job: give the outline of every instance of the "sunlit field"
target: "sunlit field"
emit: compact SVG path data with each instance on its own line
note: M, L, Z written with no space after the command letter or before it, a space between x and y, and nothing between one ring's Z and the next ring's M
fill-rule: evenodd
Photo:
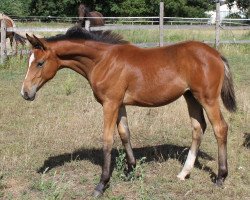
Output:
M102 107L95 101L90 87L84 78L72 71L66 69L58 72L57 76L43 87L38 93L35 101L29 102L23 100L20 94L21 85L26 73L27 63L27 56L22 58L18 56L9 58L5 65L0 65L0 161L0 199L66 199L92 199L91 194L100 177L102 161ZM172 199L176 200L191 199L231 199L245 200L250 199L250 175L249 171L250 155L249 146L245 145L249 139L250 130L250 45L221 45L219 50L229 61L234 79L238 106L238 112L230 113L223 108L223 113L229 125L228 146L228 155L229 175L222 189L214 186L214 179L217 172L217 144L210 124L207 119L208 128L204 136L197 161L189 179L182 181L178 180L176 176L181 169L186 158L191 141L191 127L185 101L182 97L175 102L166 106L157 108L150 108L128 107L128 118L131 131L131 141L138 164L134 175L130 181L125 180L123 173L124 161L124 154L122 145L117 132L115 136L115 143L113 147L113 172L109 187L101 199L125 200L149 200ZM192 30L188 31L166 30L164 34L164 40L173 42L187 40L214 40L214 30ZM158 42L158 31L118 31L126 39L134 43ZM250 39L250 31L232 31L236 39ZM226 40L233 40L231 33L222 31L222 38ZM46 33L39 33L42 37Z

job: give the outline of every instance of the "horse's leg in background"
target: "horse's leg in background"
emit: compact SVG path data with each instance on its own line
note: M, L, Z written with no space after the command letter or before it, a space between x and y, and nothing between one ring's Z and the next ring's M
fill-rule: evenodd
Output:
M103 150L104 162L102 168L102 172L100 181L96 187L94 191L93 196L96 197L101 196L106 188L110 178L111 157L111 153L113 142L114 129L115 127L118 116L119 107L117 103L113 102L109 101L111 102L105 102L103 105L104 123L103 144Z
M16 56L18 53L18 42L19 41L15 40L14 44L15 48L14 46L15 50L14 55Z
M192 143L186 160L184 166L182 170L177 176L179 179L184 180L186 176L190 174L191 171L194 166L195 160L197 156L198 150L201 142L202 136L204 133L206 128L206 124L205 119L203 113L203 109L199 102L194 98L193 94L189 91L184 94L185 99L187 103L189 115L191 120L192 128Z
M128 173L132 171L136 164L136 161L134 157L133 151L131 146L130 137L130 131L128 126L127 115L125 106L122 106L119 111L118 119L117 122L117 126L118 130L121 140L126 152L127 162L128 167L127 172Z
M17 43L14 39L14 34L12 31L10 37L9 35L11 50L13 55L17 55ZM14 43L14 48L13 46Z
M20 59L23 59L23 47L20 51ZM24 46L23 44L22 47Z
M11 34L9 37L11 49L11 50L13 54L13 47L14 35Z
M23 58L23 54L24 44L16 40L15 42L16 44L16 54L14 55L18 55L19 54L21 60ZM21 47L20 50L21 51L18 51L18 47L19 43Z
M218 147L218 175L216 183L220 187L223 183L228 174L227 159L227 138L228 126L223 117L221 112L219 103L219 99L215 99L214 101L209 100L209 105L208 103L204 105L207 115L212 125L216 139L217 139Z

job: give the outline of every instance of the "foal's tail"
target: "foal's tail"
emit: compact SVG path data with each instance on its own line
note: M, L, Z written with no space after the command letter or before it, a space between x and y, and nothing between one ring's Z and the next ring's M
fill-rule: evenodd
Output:
M226 58L222 56L221 57L222 61L223 59L224 67L224 79L221 92L221 96L223 103L227 110L231 112L235 112L237 109L235 94L234 89L232 76L230 71L228 62Z
M23 45L25 44L27 39L24 37L14 32L14 38L17 43L19 43Z

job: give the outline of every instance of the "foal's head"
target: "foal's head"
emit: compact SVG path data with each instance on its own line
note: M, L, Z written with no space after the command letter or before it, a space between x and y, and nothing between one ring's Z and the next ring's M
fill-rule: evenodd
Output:
M32 45L32 49L31 54L29 58L28 69L22 88L21 93L24 99L29 100L31 101L35 99L36 92L43 86L46 82L54 77L59 67L59 60L56 55L54 51L50 48L45 40L37 38L36 36L32 37L31 38L28 34L26 35L28 40L31 44Z
M32 44L32 49L31 54L29 58L29 64L27 74L23 83L21 93L24 99L29 100L34 100L36 93L46 82L54 77L59 68L61 68L63 64L62 58L61 56L59 60L57 49L64 46L63 44L58 45L53 45L53 42L61 42L73 40L82 41L90 40L94 42L101 42L111 44L127 44L128 42L124 40L120 35L113 33L109 31L105 31L100 33L92 33L85 30L78 26L74 26L67 30L65 34L56 35L49 38L45 38L41 39L34 36L32 37L26 34L28 41ZM68 59L72 60L75 54L70 51L68 47L60 51L65 56L69 56L64 59ZM84 44L79 41L79 52L81 52L81 48L84 48ZM75 50L73 47L71 50ZM82 56L81 53L78 54Z

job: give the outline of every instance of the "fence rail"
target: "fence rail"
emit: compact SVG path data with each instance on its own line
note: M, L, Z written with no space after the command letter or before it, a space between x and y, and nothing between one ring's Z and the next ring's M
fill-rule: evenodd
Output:
M92 31L99 31L104 30L102 31L109 30L142 30L153 29L157 30L159 29L159 25L104 25L106 26L94 27L93 27L88 28ZM35 27L15 27L7 28L7 32L66 32L70 26L62 28ZM164 25L161 27L165 30L179 29L180 30L190 30L199 29L197 30L204 29L214 29L214 25ZM224 30L250 30L250 26L219 26Z

